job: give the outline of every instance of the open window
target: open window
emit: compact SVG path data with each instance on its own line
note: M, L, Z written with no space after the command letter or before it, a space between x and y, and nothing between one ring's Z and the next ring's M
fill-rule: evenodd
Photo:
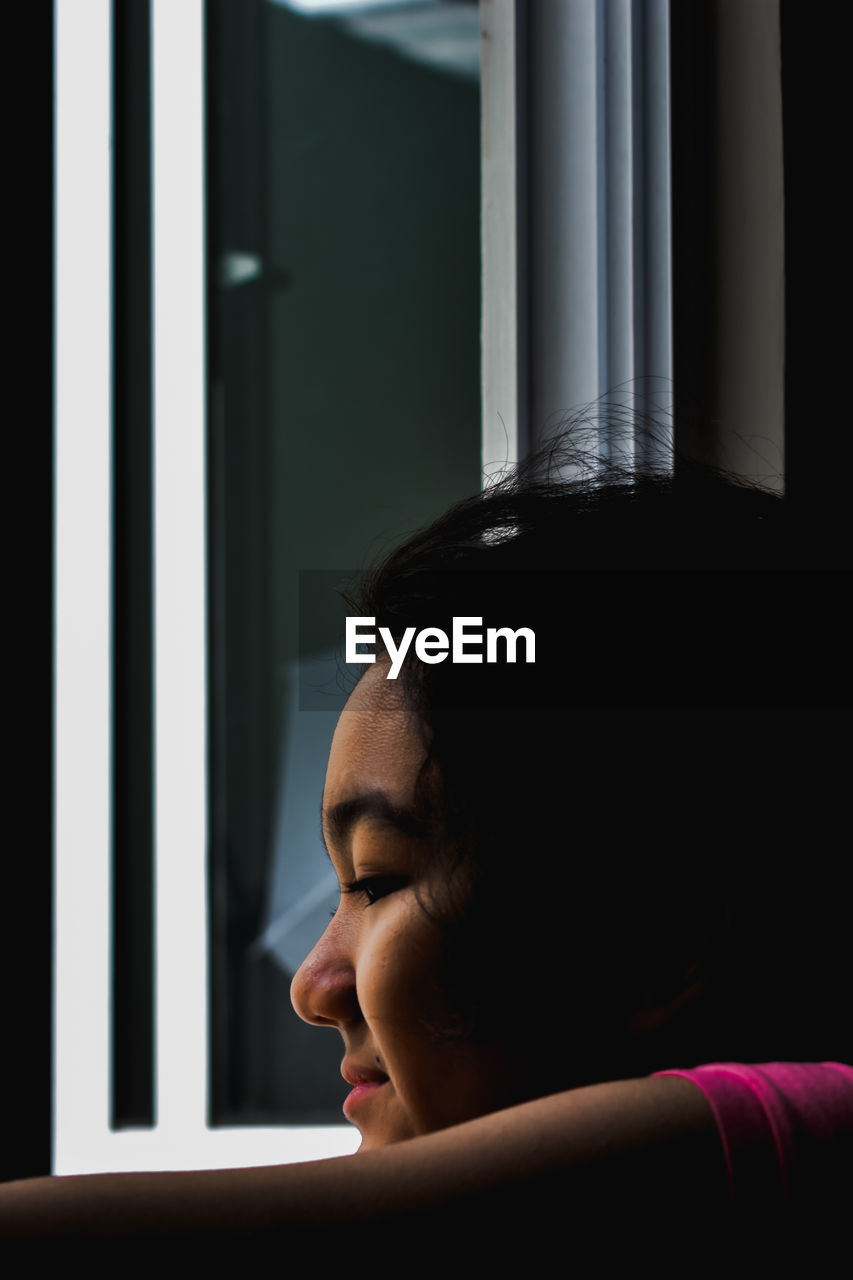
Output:
M288 1007L288 976L321 926L334 890L316 840L322 766L340 693L334 585L540 439L566 413L609 392L674 415L676 436L687 451L763 479L782 474L785 406L793 404L801 476L810 450L802 424L817 337L786 349L785 274L812 303L815 272L802 270L809 226L802 209L785 253L779 48L786 54L789 119L804 119L807 97L795 75L792 7L779 4L670 6L665 0L443 0L354 4L275 0L55 4L55 918L54 1139L56 1172L278 1161L353 1148L356 1135L336 1123L342 1093L336 1038L302 1027ZM784 149L803 169L811 152L787 135Z

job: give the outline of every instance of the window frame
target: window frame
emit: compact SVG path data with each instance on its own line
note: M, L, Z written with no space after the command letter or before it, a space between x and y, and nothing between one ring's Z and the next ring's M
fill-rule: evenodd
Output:
M192 1167L231 1167L317 1158L355 1150L359 1136L347 1126L213 1127L208 1126L207 839L205 262L204 257L204 0L151 2L152 215L153 593L155 1113L152 1127L117 1129L111 1126L112 796L114 753L113 574L112 289L112 8L109 0L87 0L87 4L55 6L55 151L54 834L53 1172L57 1174Z

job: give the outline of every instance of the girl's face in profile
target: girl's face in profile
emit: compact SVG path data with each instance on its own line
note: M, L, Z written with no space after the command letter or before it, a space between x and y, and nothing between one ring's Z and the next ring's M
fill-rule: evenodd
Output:
M464 1121L512 1102L510 1072L504 1055L489 1046L443 1039L441 1030L454 1016L438 985L443 943L443 929L422 907L439 888L414 811L416 779L427 752L394 683L385 678L385 667L377 662L361 679L340 717L330 753L323 800L323 835L341 887L340 903L327 929L293 979L292 998L297 1014L310 1023L337 1028L344 1041L343 1076L353 1086L343 1109L362 1134L362 1150L375 1148Z

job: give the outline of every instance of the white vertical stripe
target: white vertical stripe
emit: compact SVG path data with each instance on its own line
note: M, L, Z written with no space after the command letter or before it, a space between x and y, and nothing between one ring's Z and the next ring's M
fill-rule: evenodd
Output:
M607 349L601 361L602 390L612 390L634 378L634 359L633 146L631 0L608 0L604 20L605 73L604 77L606 228L606 321Z
M156 939L156 984L157 1120L165 1138L177 1144L204 1130L207 1106L206 759L205 407L204 324L203 3L199 0L154 0L152 7L152 118L154 303L154 511Z
M596 399L599 390L598 296L598 151L596 94L596 0L538 0L531 8L531 186L530 190L531 274L531 434L542 433L570 408Z
M644 244L646 313L646 372L655 377L672 378L671 233L670 93L669 58L669 12L667 0L647 0L643 53L645 76L644 184L646 192L647 230Z
M55 5L55 650L55 783L54 1168L73 1162L107 1131L109 1090L109 978L111 610L110 510L111 492L110 316L111 302L110 199L111 37L109 0L79 0Z
M483 389L482 462L484 483L504 465L517 463L520 449L519 432L519 343L526 340L520 329L518 285L519 213L517 202L517 166L519 145L525 145L518 135L516 64L516 0L480 0L482 34L481 51L482 83L481 116L482 266L482 379Z
M672 340L672 247L670 133L669 0L645 0L639 55L642 62L643 82L637 91L642 94L642 169L635 172L635 191L642 202L642 240L636 240L641 280L635 313L641 328L637 343L637 374L642 380L639 392L647 397L647 407L659 413L655 441L643 436L638 442L639 461L661 465L671 464L673 375Z
M589 407L589 426L599 423L598 441L586 430L580 444L629 463L636 446L630 426L635 414L656 416L658 435L668 433L671 368L669 117L667 0L539 0L529 6L530 170L528 223L530 230L530 438L533 445L548 439L569 417Z

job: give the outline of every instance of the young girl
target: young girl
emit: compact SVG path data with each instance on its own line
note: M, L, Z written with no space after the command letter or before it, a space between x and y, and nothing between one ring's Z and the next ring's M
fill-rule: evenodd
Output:
M605 486L542 480L535 468L460 505L387 558L351 610L377 639L340 719L330 754L322 807L323 834L341 889L339 908L292 983L299 1016L342 1036L342 1074L352 1088L343 1109L363 1137L356 1156L280 1168L35 1180L1 1190L3 1231L66 1246L122 1237L157 1248L242 1252L261 1235L342 1247L355 1240L401 1262L434 1258L505 1262L509 1252L565 1245L604 1256L695 1259L748 1241L762 1252L830 1239L850 1190L853 1084L845 1003L849 979L838 875L835 786L843 786L837 735L842 599L826 545L777 499L704 475L618 477ZM820 627L802 628L801 611L819 608ZM470 639L452 649L458 620Z

